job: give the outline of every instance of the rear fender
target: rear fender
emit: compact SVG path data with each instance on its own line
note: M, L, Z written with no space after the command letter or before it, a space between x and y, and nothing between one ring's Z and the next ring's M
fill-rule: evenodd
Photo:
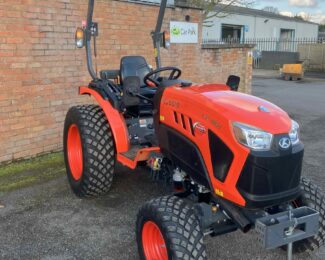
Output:
M128 131L125 124L125 121L122 115L115 109L112 106L109 102L101 97L99 93L94 90L87 87L80 87L78 92L82 95L88 94L94 97L100 106L103 110L111 128L114 138L117 153L121 153L126 152L129 150L129 146Z

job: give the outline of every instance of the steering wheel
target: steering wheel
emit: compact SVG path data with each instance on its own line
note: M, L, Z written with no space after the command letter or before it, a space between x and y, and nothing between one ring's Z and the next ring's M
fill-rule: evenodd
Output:
M180 69L176 67L164 67L157 69L150 72L146 75L145 76L143 80L145 84L151 86L152 84L156 87L157 87L161 84L160 83L156 78L152 77L152 76L164 71L171 71L169 76L168 79L169 80L174 80L178 79L181 75L181 73L182 73Z

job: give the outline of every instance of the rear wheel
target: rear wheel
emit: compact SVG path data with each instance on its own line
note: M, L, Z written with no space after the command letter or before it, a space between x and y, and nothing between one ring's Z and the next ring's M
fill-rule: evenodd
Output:
M302 195L292 202L293 206L296 207L307 206L318 211L320 215L319 220L319 229L317 234L313 237L298 241L293 244L293 251L296 253L309 252L313 251L318 248L324 244L325 234L325 202L324 193L314 184L307 178L302 178L301 183Z
M205 247L203 243L203 234L200 229L199 222L194 210L190 208L188 204L183 200L174 196L167 196L155 199L154 199L144 205L140 210L138 214L136 228L138 247L140 258L150 260L185 259L202 260L207 259Z
M75 194L80 197L85 197L98 196L108 191L111 186L114 172L115 160L115 148L113 136L109 125L105 115L99 106L91 105L86 105L82 106L71 107L66 116L64 128L64 154L68 179L71 187Z

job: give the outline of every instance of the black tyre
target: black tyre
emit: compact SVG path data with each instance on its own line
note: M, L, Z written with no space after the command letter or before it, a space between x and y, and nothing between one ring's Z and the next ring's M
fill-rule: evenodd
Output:
M70 108L66 116L64 127L64 155L68 179L71 187L75 194L80 197L91 197L98 196L107 192L111 187L114 171L116 157L114 139L106 117L102 110L99 106L91 105L84 105Z
M205 246L203 242L203 233L201 232L198 219L193 209L183 200L174 196L165 196L147 202L139 211L137 218L136 231L138 247L140 258L150 260L157 259L162 260L173 259L203 260L207 258Z
M293 202L293 206L296 207L307 206L314 209L318 211L320 215L319 222L319 229L317 234L313 237L299 241L295 242L293 245L293 251L296 253L309 252L313 251L318 248L324 244L325 232L325 203L324 194L319 187L314 184L307 178L302 178L301 183L302 195Z

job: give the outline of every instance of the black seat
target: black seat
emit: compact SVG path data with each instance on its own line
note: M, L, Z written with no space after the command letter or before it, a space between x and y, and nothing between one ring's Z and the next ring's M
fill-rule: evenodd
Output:
M152 99L156 92L156 89L152 87L148 87L143 80L145 75L149 73L151 70L144 57L140 56L126 56L121 59L120 66L120 78L122 89L125 80L129 77L138 77L140 81L140 89L139 94L140 94L148 98ZM143 116L146 115L152 115L152 111L153 107L152 103L145 100L140 100L140 104L136 106L129 106L128 109L129 112L135 115Z
M140 80L141 85L145 85L143 81L144 76L150 72L151 70L144 57L140 56L126 56L121 59L120 65L121 83L123 84L124 79L129 76L137 76L141 79Z
M144 57L140 56L126 56L121 59L120 66L120 76L122 87L124 79L130 76L135 76L139 77L141 86L140 90L140 94L145 96L149 98L153 97L157 89L149 87L145 84L143 80L145 75L149 73L151 70L149 66Z

